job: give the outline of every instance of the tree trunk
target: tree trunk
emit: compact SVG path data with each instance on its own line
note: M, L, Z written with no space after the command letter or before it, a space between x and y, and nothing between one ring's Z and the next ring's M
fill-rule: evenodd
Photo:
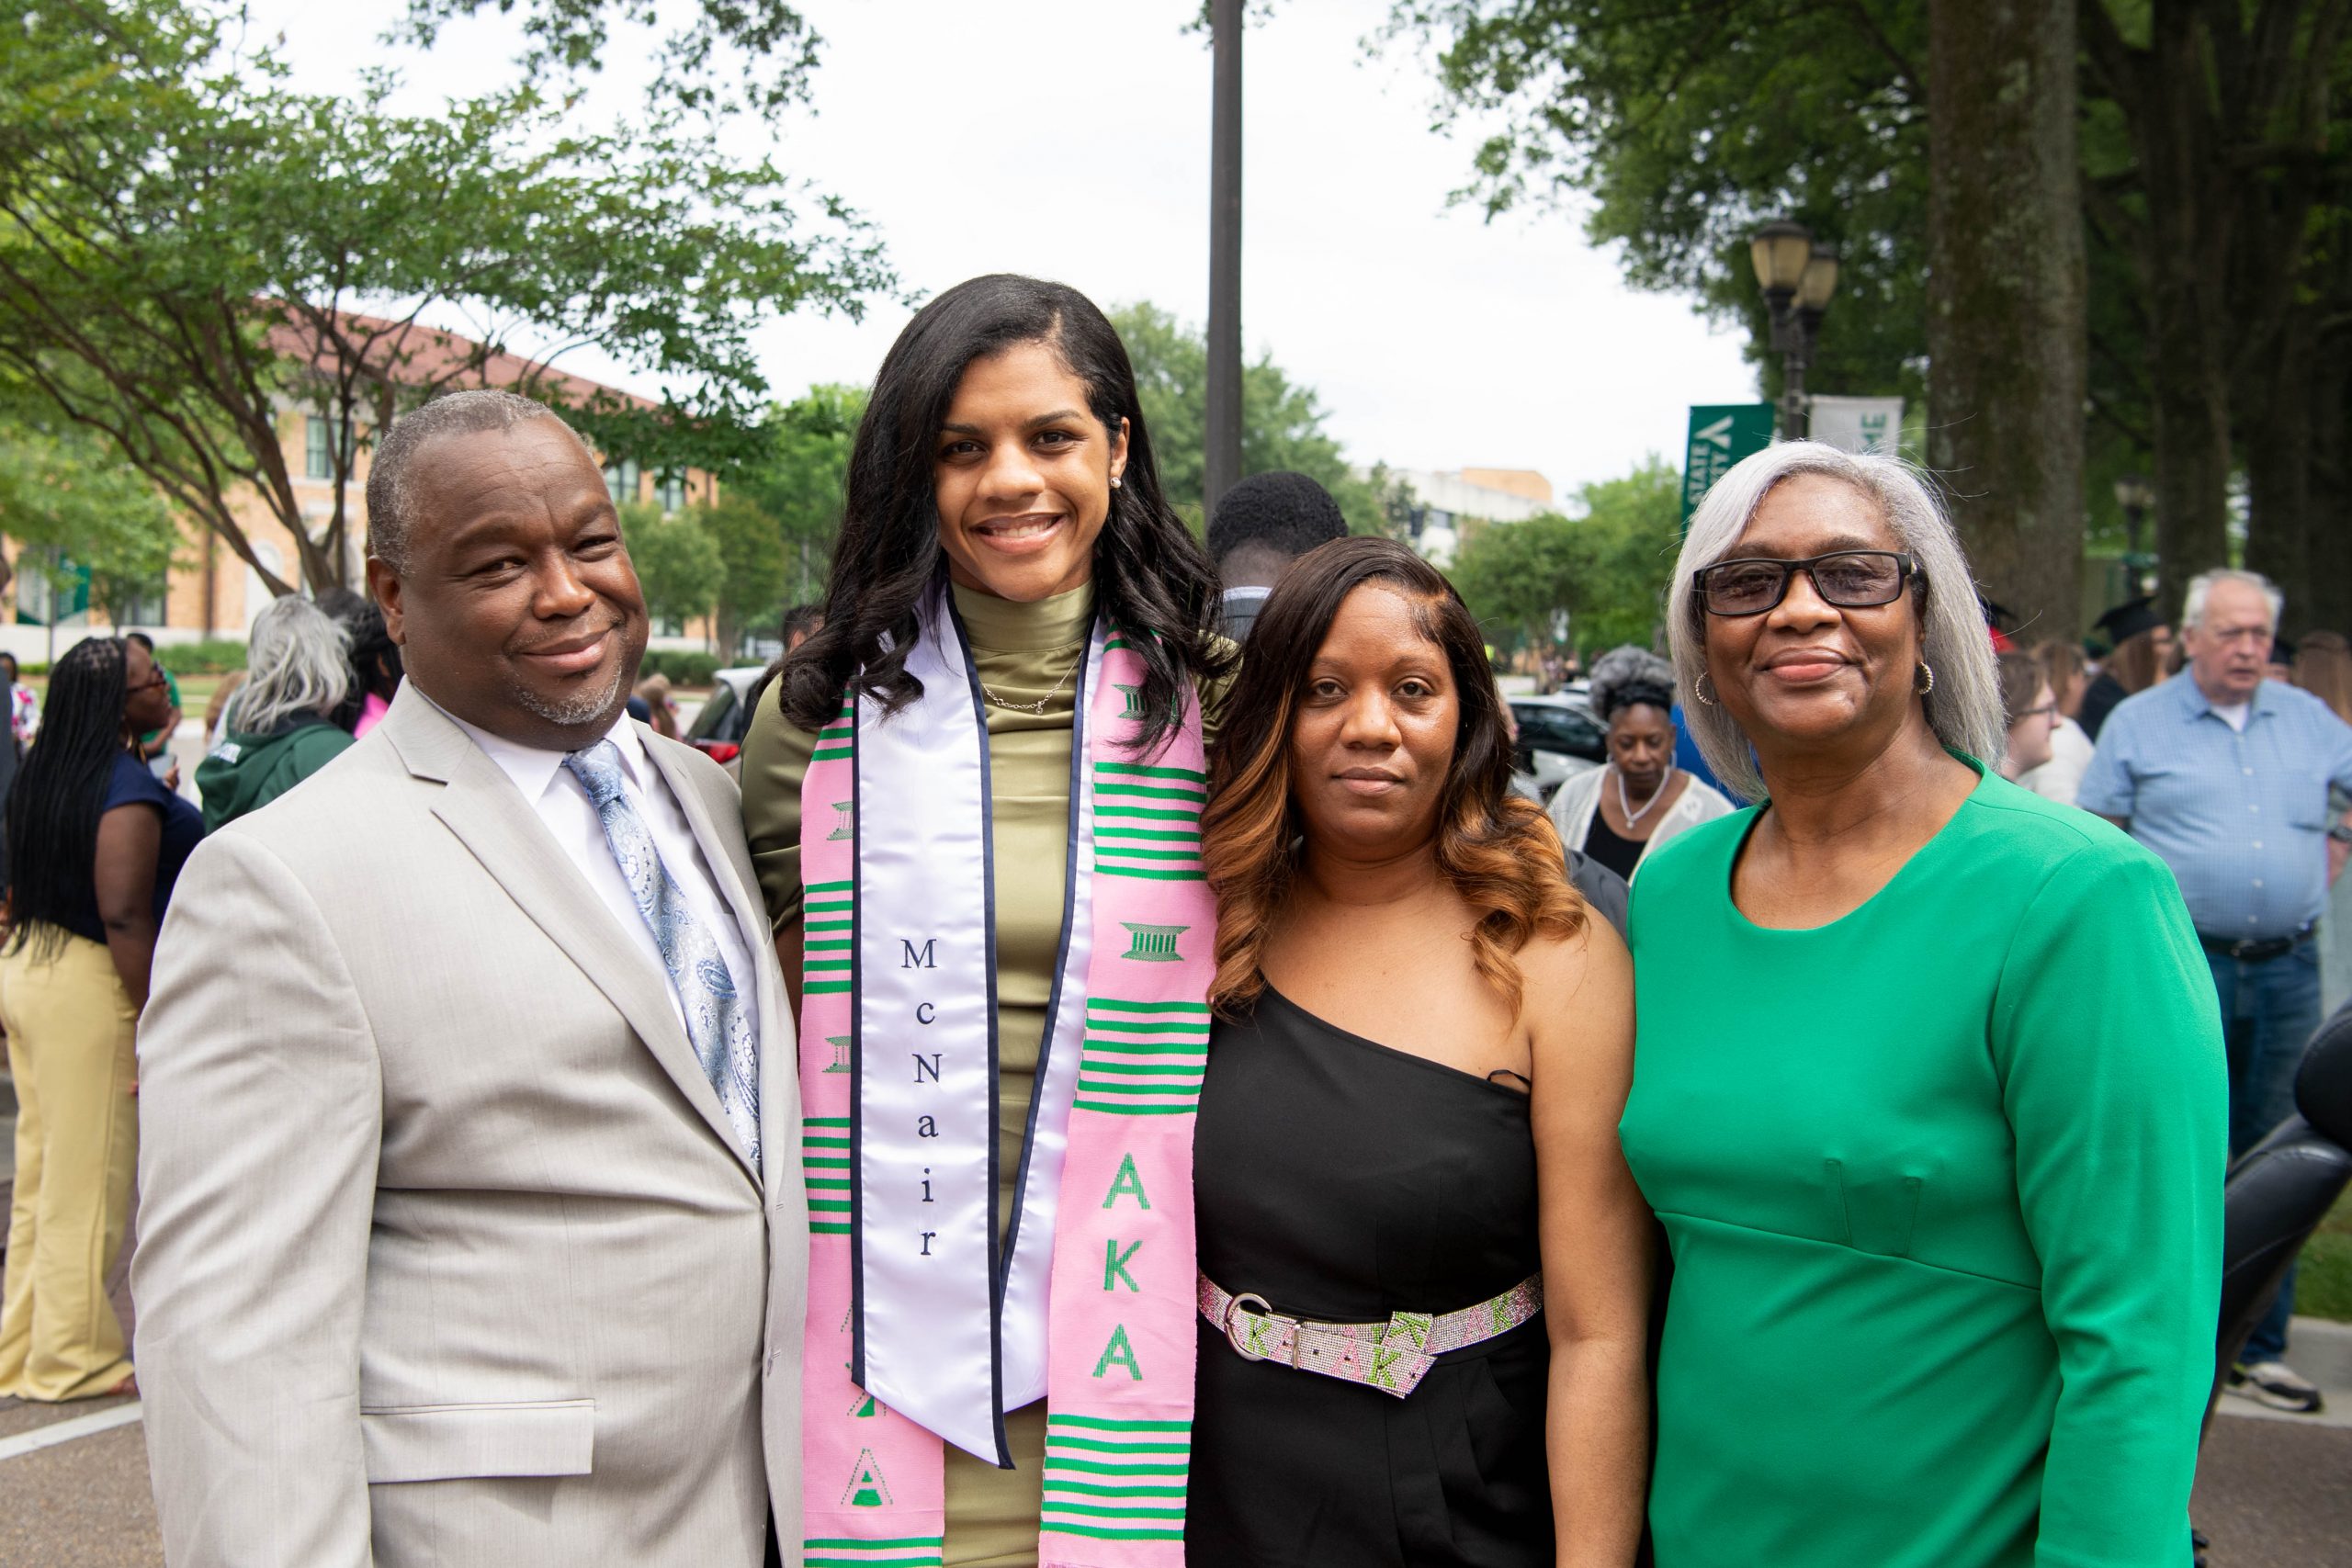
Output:
M2352 635L2352 427L2347 425L2347 375L2340 355L2341 338L2322 346L2317 355L2319 369L2312 389L2311 423L2313 443L2308 497L2312 525L2306 531L2308 591L2301 584L2287 583L2289 612L2292 615L2298 596L2307 604L2300 626Z
M1955 518L1984 590L2021 617L2029 640L2079 636L2086 351L2085 258L2075 123L2077 51L2075 0L1931 0L1929 10L1930 188L1928 238L1929 462L1951 484Z
M2286 329L2277 336L2268 366L2257 370L2251 367L2238 380L2235 398L2240 451L2248 482L2248 523L2245 566L2268 577L2288 592L2281 627L2293 637L2312 626L2310 596L2302 591L2310 577L2309 535L2316 322L2311 310L2298 310L2288 316Z
M2151 320L2150 350L2159 604L2177 616L2188 579L2227 561L2228 483L2231 468L2227 335L2232 213L2197 0L2154 0L2151 47L2142 82L2142 110L2131 126L2148 210L2144 254Z

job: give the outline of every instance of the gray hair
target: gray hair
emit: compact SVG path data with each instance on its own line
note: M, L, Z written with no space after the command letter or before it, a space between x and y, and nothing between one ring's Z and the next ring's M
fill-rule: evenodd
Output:
M2196 575L2187 585L2184 612L2181 623L2183 630L2201 626L2211 589L2222 582L2236 582L2256 589L2264 595L2268 604L2273 630L2278 626L2283 609L2283 593L2268 578L2257 572L2233 569L2216 569Z
M484 389L451 392L434 399L399 418L377 439L366 489L370 553L401 576L410 570L410 537L414 520L413 464L418 454L434 441L448 435L510 429L526 421L552 419L577 441L582 439L545 404L509 391Z
M1588 704L1594 715L1606 725L1624 707L1647 703L1666 710L1674 701L1675 670L1666 660L1645 649L1628 644L1609 650L1595 661L1589 679Z
M1706 669L1703 612L1693 585L1697 572L1728 556L1772 488L1797 474L1818 474L1848 483L1876 502L1888 526L1916 562L1928 587L1923 610L1923 659L1934 674L1931 692L1923 699L1928 723L1943 745L1990 764L2004 753L2007 728L1994 654L1968 564L1952 525L1923 476L1900 459L1871 454L1851 454L1816 441L1778 443L1742 460L1714 483L1692 517L1675 567L1668 602L1668 636L1690 736L1719 779L1751 801L1768 795L1745 733L1723 706L1692 700Z
M353 680L345 629L309 601L291 595L276 599L257 615L250 632L247 652L248 678L232 697L231 716L223 725L247 734L271 734L300 716L327 716L347 698Z

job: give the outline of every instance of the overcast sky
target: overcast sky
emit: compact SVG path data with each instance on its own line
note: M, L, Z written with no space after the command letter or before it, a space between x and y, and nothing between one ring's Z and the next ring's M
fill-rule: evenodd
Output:
M1688 404L1751 400L1756 383L1734 335L1711 332L1682 298L1634 292L1565 214L1512 215L1491 224L1445 198L1464 180L1474 141L1430 132L1429 68L1404 48L1368 61L1361 44L1385 14L1384 0L1285 0L1272 21L1250 31L1245 55L1244 352L1270 351L1286 373L1316 389L1351 461L1437 469L1478 466L1540 468L1561 491L1623 473L1651 451L1679 463ZM1205 317L1211 64L1204 39L1183 30L1199 0L1128 0L1077 6L999 0L805 0L802 8L826 39L809 113L791 116L778 132L778 162L873 219L906 283L931 294L975 274L1009 269L1060 278L1107 306L1147 299L1196 323ZM795 316L763 328L757 339L765 372L781 396L819 381L865 382L910 312L883 301L861 323ZM282 29L301 85L348 87L398 0L253 0L257 33ZM429 61L406 62L413 85L439 95L494 86L510 32L491 21L455 31ZM629 384L626 372L577 355L566 367Z

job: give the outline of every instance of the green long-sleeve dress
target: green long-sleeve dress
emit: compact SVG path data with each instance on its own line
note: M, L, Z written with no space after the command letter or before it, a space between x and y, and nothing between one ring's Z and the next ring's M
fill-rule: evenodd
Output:
M1669 1234L1675 1266L1658 1371L1658 1445L1650 1511L1659 1568L2151 1568L2188 1562L2188 1496L2214 1361L2226 1102L2218 1010L2208 971L2170 873L2108 823L1985 774L1954 817L1876 896L1841 919L1813 930L1760 929L1734 906L1730 875L1761 807L1703 825L1655 853L1634 886L1631 922L1639 1021L1634 1081L1620 1129L1631 1168Z

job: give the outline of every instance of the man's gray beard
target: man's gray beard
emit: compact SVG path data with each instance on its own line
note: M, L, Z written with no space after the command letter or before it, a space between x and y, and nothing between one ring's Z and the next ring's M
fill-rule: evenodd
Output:
M625 672L616 669L608 682L599 689L582 692L560 701L551 701L519 682L510 687L510 694L524 709L550 723L568 728L584 727L605 715L619 696L625 682Z

